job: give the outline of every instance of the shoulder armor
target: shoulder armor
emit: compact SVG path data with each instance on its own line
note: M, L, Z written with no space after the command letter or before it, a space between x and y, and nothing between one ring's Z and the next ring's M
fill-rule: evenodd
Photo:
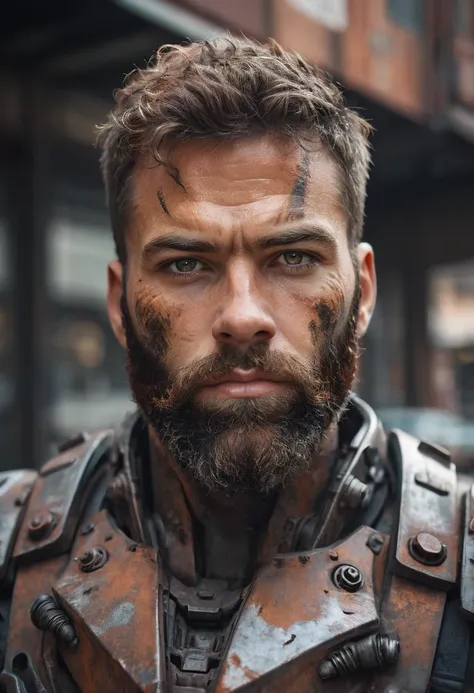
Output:
M398 467L399 491L399 513L393 569L394 574L443 590L449 590L457 581L460 522L460 507L457 490L456 466L451 463L449 453L442 448L423 442L404 432L396 430L391 433L389 440L390 451Z
M94 485L105 473L104 464L108 459L113 440L113 432L108 430L89 435L83 434L59 446L59 454L43 466L31 495L25 517L15 545L14 557L21 562L59 555L67 550L71 544L88 499L87 488Z
M461 569L461 609L467 618L474 621L474 485L472 485L466 495L466 502L463 533L463 551Z
M35 470L24 470L0 472L0 583L4 579L8 571L13 548L25 511L26 503L39 474Z

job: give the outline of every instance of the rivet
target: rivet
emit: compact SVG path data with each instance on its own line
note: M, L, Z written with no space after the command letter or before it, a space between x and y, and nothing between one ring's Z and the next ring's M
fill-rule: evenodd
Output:
M46 536L49 531L54 527L55 519L51 512L47 512L33 517L28 526L28 535L31 540L36 541Z
M469 533L474 533L474 518L472 518L469 523L468 529Z
M371 534L366 543L367 547L376 555L379 555L383 547L384 543L384 537L377 533Z
M339 558L338 552L334 550L329 550L328 554L331 561L337 561Z

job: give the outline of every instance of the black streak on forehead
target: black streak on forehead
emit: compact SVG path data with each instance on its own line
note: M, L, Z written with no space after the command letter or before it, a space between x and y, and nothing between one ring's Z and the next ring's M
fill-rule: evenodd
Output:
M170 176L179 187L181 187L186 193L186 189L183 183L181 182L179 173L179 169L176 167L171 167L169 171L168 172Z
M290 207L289 206L288 219L294 219L303 216L303 209L306 198L307 188L309 177L309 153L305 151L302 154L297 175L291 194Z
M157 196L163 210L167 215L171 217L170 213L167 206L162 190L158 190L157 192Z

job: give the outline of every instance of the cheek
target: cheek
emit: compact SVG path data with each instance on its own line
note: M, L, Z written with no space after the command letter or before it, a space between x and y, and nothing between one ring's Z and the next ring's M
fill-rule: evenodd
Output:
M169 366L173 369L179 367L208 356L213 352L212 333L204 315L197 310L192 302L173 307L170 313L171 318L170 323L169 341L167 359Z
M172 314L168 307L163 304L160 296L156 296L148 287L143 287L138 290L135 295L134 306L134 312L137 325L139 332L145 336L155 334L159 332L164 333L169 333L172 322Z
M333 334L337 327L342 321L345 313L346 298L342 290L338 290L329 295L324 297L315 302L313 309L320 329L323 333Z
M330 283L332 284L321 288L316 292L309 296L301 297L300 304L302 306L305 316L304 323L307 327L307 334L309 333L313 347L320 346L322 340L326 336L333 336L343 329L345 322L345 316L347 312L347 298L344 290L339 283Z

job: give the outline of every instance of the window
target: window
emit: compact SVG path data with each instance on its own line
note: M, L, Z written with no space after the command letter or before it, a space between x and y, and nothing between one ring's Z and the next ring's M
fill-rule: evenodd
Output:
M402 28L411 33L418 35L422 33L424 27L423 6L421 0L387 0L387 15L389 19Z

